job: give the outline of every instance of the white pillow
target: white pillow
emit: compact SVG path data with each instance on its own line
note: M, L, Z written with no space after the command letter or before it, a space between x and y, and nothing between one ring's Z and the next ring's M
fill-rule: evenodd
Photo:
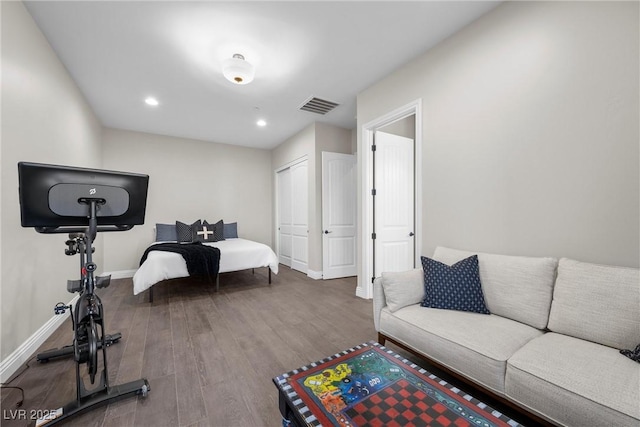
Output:
M404 307L419 303L424 299L424 282L422 269L419 268L402 272L382 272L382 285L385 295L387 305L390 311L394 312Z

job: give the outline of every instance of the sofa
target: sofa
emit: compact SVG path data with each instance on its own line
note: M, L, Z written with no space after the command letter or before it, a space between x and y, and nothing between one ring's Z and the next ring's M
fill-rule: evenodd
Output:
M431 259L449 266L476 254L482 292L489 314L421 306L425 296L425 275L423 269L383 274L374 280L373 308L375 325L380 343L384 345L387 340L429 361L504 402L547 423L570 426L640 426L640 363L622 354L620 349L634 349L640 342L640 275L638 269L597 265L566 259L511 256L481 253L438 247Z

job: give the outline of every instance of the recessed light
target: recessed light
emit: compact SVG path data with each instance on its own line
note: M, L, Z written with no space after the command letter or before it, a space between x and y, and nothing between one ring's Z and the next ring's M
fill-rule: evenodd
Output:
M256 122L257 126L263 127L267 124L265 120L261 119Z
M145 99L145 103L148 105L153 106L158 106L159 104L158 100L156 98L152 97L148 97Z

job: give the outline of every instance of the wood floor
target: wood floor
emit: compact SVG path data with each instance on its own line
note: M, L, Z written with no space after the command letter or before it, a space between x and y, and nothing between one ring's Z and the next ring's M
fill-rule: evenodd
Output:
M122 341L107 348L110 381L112 386L145 377L152 389L146 398L134 397L89 411L69 420L65 425L78 426L280 426L281 422L273 377L353 346L376 338L372 317L372 302L355 297L356 278L317 281L281 265L280 272L268 286L267 269L221 274L219 292L213 292L212 286L197 279L171 280L155 286L154 303L149 303L146 293L133 297L131 279L114 280L109 288L98 290L105 310L106 333L122 332ZM38 363L34 355L29 368L9 385L24 388L24 409L28 417L32 410L58 409L76 398L75 364L71 358ZM2 389L2 426L34 425L32 421L12 419L20 394L18 390ZM60 347L72 342L72 328L69 318L38 351Z
M173 426L224 427L281 426L277 390L271 381L273 377L354 346L377 338L373 322L372 301L355 297L356 279L315 280L281 265L280 272L269 286L266 269L221 274L219 292L213 292L214 285L197 279L176 279L155 285L154 303L149 303L147 292L133 297L131 279L114 280L109 288L98 291L104 305L107 334L122 332L122 341L107 348L110 384L116 385L146 377L152 389L146 398L134 397L94 409L65 421L64 426L122 427ZM9 384L24 388L24 403L19 409L20 391L2 388L2 427L34 425L31 414L62 407L76 398L75 363L71 357L38 364L34 354L26 369ZM67 320L35 353L72 343L72 327L67 313ZM526 425L536 425L487 396L461 384L457 384L480 399ZM389 343L388 347L455 385L457 381L437 368Z

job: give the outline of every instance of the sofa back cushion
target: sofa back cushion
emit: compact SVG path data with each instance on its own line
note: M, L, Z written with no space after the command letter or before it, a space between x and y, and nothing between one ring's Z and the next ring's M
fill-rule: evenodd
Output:
M619 349L631 349L640 343L640 270L631 268L597 265L562 258L559 263L548 327L551 331L583 339Z
M545 258L499 255L465 251L439 247L435 251L433 258L439 261L450 265L474 254L478 255L481 284L487 308L494 314L524 323L538 329L543 329L547 326L557 265L558 261L554 258Z

